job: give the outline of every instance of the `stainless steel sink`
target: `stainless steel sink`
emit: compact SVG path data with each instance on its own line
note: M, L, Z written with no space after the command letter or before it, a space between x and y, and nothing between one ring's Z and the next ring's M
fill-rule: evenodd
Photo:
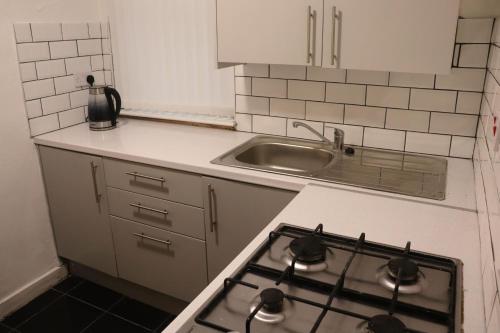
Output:
M333 150L331 146L321 142L283 137L263 136L257 136L215 159L211 163L223 165L297 176L331 182L345 184L384 191L440 200L445 199L447 163L446 159L428 156L375 149L354 147L354 154L347 154L343 151Z

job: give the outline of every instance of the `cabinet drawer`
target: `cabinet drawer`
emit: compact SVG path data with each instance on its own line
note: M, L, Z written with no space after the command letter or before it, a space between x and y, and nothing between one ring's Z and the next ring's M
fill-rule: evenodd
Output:
M127 220L115 217L110 217L113 233L119 277L160 292L188 302L198 295L207 284L207 273L205 247L205 242Z
M169 231L180 233L189 236L201 239L205 239L204 224L204 214L203 209L151 197L114 188L108 188L109 208L111 214L120 217L140 222Z
M202 192L201 177L192 174L151 166L119 160L109 159L104 159L104 164L106 176L106 181L109 186L173 201L184 203L200 207L203 205Z

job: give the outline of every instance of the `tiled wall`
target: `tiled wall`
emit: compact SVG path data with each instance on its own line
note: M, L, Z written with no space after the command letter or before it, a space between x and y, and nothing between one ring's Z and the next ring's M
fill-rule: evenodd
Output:
M333 140L333 125L345 131L345 142L354 145L456 157L471 158L473 151L483 88L493 19L459 19L453 67L451 75L415 74L350 70L324 69L316 67L248 64L237 67L235 73L236 115L237 129L243 131L315 139L312 135L303 128L293 128L292 123L295 119L304 121L329 138Z
M492 38L492 42L485 85L485 90L480 113L480 119L477 134L476 146L473 158L476 184L476 191L481 247L481 263L483 279L485 318L488 333L500 332L500 299L499 295L500 277L500 261L498 257L500 253L500 154L498 148L498 135L496 131L497 118L500 114L500 20L497 18Z
M95 78L95 84L112 84L112 63L108 24L96 22L89 23L83 22L76 23L15 23L14 28L18 56L20 75L24 94L26 113L29 123L31 135L35 136L62 128L85 122L88 99L88 87L77 87L73 74L91 72Z

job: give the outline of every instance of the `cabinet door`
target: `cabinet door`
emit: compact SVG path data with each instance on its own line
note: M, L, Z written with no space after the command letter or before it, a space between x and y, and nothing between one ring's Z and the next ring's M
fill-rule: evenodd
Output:
M323 67L370 70L377 70L418 73L437 73L444 74L449 73L451 68L458 13L459 0L324 0Z
M241 63L284 64L295 65L321 65L323 6L323 0L217 0L218 62Z
M58 254L63 257L111 275L116 276L116 268L115 257L108 215L102 158L63 150L40 146L39 149L53 228Z
M215 278L237 255L295 196L296 192L213 178L204 177L205 195L204 199L205 207L205 212L207 255L209 280Z

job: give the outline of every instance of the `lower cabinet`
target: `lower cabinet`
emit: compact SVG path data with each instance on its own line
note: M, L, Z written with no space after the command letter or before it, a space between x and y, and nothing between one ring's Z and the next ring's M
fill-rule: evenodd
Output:
M185 301L191 301L196 295L200 293L207 284L207 269L205 257L205 242L192 238L116 217L110 217L112 226L116 255L119 277Z
M209 281L215 278L262 229L292 200L297 193L280 189L208 177L202 177L205 190L204 198L208 270Z

